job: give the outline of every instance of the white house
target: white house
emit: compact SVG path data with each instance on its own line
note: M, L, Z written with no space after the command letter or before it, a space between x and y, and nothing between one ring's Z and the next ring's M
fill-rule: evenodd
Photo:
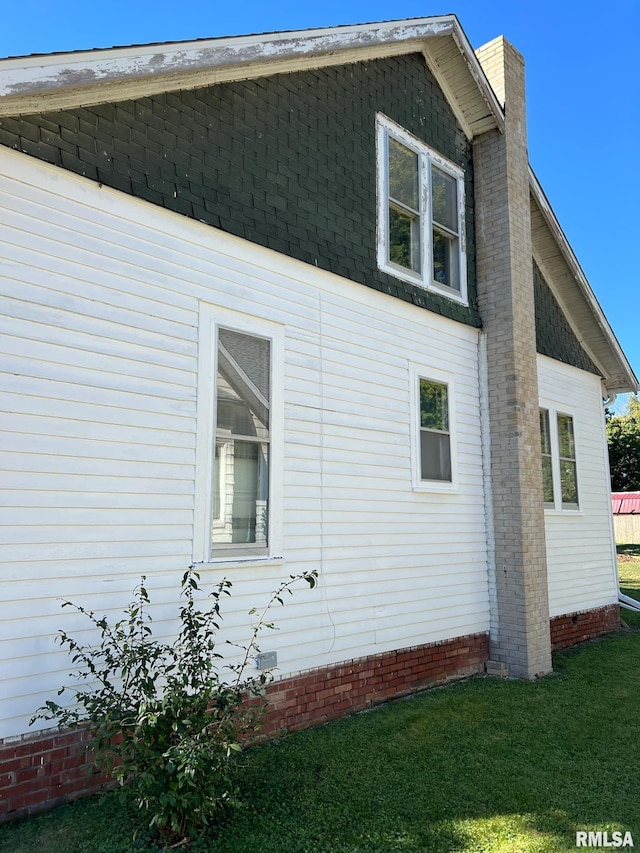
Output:
M85 622L59 605L66 598L112 617L122 610L142 573L148 577L156 630L172 635L182 573L195 562L206 586L226 577L234 583L223 629L228 639L245 639L252 609L291 574L317 570L318 589L301 588L276 615L279 631L263 638L263 649L278 654L267 729L300 728L440 681L486 670L529 679L551 671L551 649L614 629L619 621L603 400L639 386L527 161L523 58L501 38L474 52L454 16L327 29L0 60L1 524L0 819L29 813L96 785L79 773L85 756L76 735L30 730L29 718L68 678L69 658L54 640L59 628L87 637Z

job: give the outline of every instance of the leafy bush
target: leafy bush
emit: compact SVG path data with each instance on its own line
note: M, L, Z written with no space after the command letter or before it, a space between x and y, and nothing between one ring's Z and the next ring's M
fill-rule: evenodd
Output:
M86 687L63 687L58 693L73 692L73 702L65 706L48 700L32 719L57 720L61 727L89 726L94 736L92 744L97 766L108 771L135 798L140 809L147 812L152 830L169 839L188 837L220 816L223 809L237 801L233 762L243 743L261 726L265 704L250 697L259 697L271 675L265 672L250 676L247 671L252 657L259 652L257 637L262 628L274 626L265 620L269 609L300 579L315 587L316 572L293 576L274 593L257 619L248 643L238 647L243 651L238 665L220 665L221 655L216 649L216 637L220 624L222 599L230 594L231 582L223 579L210 594L213 603L203 611L196 604L199 576L192 566L182 577L183 602L179 610L180 630L174 643L153 639L152 618L147 609L150 601L143 576L122 619L113 625L92 611L68 601L63 604L87 616L100 633L100 643L86 647L62 630L59 635L60 644L67 647L80 671L71 676L86 683ZM224 680L222 670L230 670L230 678Z

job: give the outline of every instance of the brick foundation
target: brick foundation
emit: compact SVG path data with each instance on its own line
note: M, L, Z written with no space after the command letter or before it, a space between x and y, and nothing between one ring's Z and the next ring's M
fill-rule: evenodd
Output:
M611 604L600 608L576 612L554 617L550 620L552 650L558 650L620 629L620 613L618 604Z
M94 769L86 744L89 738L88 732L82 728L70 731L38 733L0 743L0 822L19 818L49 809L102 789L108 783L108 779Z
M453 679L481 673L488 656L488 635L475 634L427 645L416 646L377 655L349 660L333 666L310 671L274 682L267 688L268 714L264 734L274 735L283 729L292 731L323 723L350 713L364 710L393 698L398 698Z
M329 667L316 669L274 682L267 689L268 711L263 736L274 736L283 730L292 731L310 727L453 679L481 673L488 656L488 635L476 634L351 660ZM108 779L94 770L86 746L88 735L86 729L58 733L39 733L0 743L0 823L36 813L100 790L108 784Z

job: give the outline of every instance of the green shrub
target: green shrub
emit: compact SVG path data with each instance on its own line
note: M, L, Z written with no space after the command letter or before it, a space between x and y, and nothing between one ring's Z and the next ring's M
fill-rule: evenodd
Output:
M199 576L192 566L182 577L183 602L179 610L180 630L173 643L153 639L152 618L147 608L150 602L144 575L121 619L112 626L106 618L69 601L63 603L86 615L100 633L100 643L86 647L62 630L59 635L60 644L67 647L80 671L71 675L88 686L62 689L57 694L73 693L73 703L64 706L48 700L32 719L56 720L61 727L88 725L93 734L92 746L97 766L109 772L137 802L140 809L148 815L150 828L166 840L189 837L220 817L223 810L237 802L234 756L242 749L242 743L259 729L264 715L264 702L256 702L270 677L269 673L247 674L251 659L259 652L257 640L260 629L274 626L265 621L269 610L300 578L315 587L316 572L293 576L274 593L257 619L247 645L241 645L241 661L235 665L222 665L216 646L223 597L230 595L232 583L223 579L210 594L211 605L202 611L196 604Z

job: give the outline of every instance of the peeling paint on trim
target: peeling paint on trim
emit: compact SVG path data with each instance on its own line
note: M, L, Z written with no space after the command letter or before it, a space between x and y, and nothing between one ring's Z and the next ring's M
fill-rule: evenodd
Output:
M189 88L273 74L423 51L428 39L450 36L464 59L495 126L502 127L502 112L455 15L434 17L312 30L76 52L0 60L0 116L70 108L151 95L172 89Z
M415 40L419 42L429 37L452 33L454 24L451 17L429 19L323 30L215 39L202 42L174 43L128 48L115 48L97 52L91 51L14 59L0 60L0 98L77 86L120 81L133 77L155 76L240 65L265 60L284 60L311 55L320 57L328 54Z

